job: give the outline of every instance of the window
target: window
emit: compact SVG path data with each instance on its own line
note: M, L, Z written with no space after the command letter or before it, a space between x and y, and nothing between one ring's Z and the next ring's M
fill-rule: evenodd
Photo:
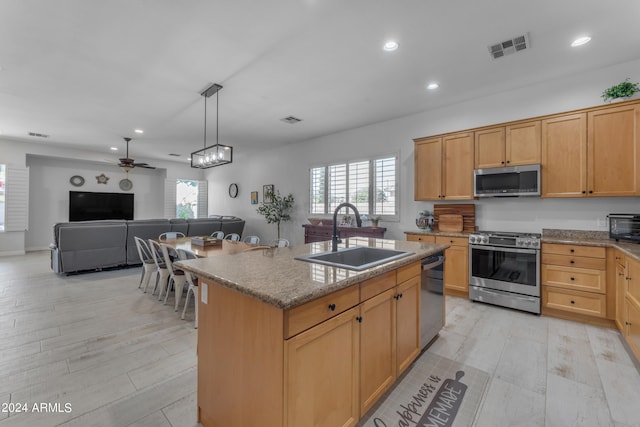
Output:
M208 214L208 185L207 181L202 181L183 179L166 179L165 184L164 213L164 218L206 218Z
M395 218L398 214L398 199L396 195L397 185L397 156L393 156L362 161L335 164L311 168L310 173L310 214L332 214L337 206L342 203L348 202L356 206L360 214L365 214L371 216L384 216L388 218Z
M197 217L198 207L198 181L177 179L176 184L176 218L188 219Z

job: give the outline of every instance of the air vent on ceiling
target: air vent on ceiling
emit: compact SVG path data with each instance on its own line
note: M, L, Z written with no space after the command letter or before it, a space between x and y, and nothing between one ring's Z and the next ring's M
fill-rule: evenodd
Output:
M517 36L511 39L495 44L488 46L489 51L492 59L497 59L510 54L525 50L530 48L530 43L528 33L526 33L523 35Z
M295 124L303 120L292 116L288 116L290 117L287 117L280 119L282 121L289 124Z
M174 153L170 153L167 155L175 157L179 157L182 155Z
M49 136L50 135L40 133L30 132L27 134L30 136L44 138L48 138Z

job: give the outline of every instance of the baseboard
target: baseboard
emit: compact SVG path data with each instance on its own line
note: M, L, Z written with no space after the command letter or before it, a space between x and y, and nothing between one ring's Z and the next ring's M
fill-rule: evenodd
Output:
M0 257L11 256L25 255L26 252L24 251L0 251Z

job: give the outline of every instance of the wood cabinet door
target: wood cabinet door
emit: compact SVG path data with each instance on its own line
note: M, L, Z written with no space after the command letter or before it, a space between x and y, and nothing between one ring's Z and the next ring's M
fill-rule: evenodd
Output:
M636 305L640 307L640 262L637 261L627 256L626 269L626 280L627 278L626 296L634 301Z
M473 199L473 171L474 165L473 132L466 132L449 135L443 137L443 150L444 154L443 169L443 191L442 195L445 200L466 200Z
M541 162L541 122L538 120L506 126L505 151L506 166L512 166L532 164L536 164Z
M634 104L615 108L605 108L588 113L588 196L632 196L640 194L639 188L640 184L640 145L638 141L640 130L640 106Z
M585 197L587 188L587 149L586 126L586 113L578 113L542 120L542 168L541 172L542 186L541 197Z
M285 422L286 427L308 426L329 427L341 427L354 426L359 418L359 406L358 402L360 345L359 335L360 325L357 320L360 312L359 307L355 307L285 341Z
M396 338L395 334L396 324L396 289L395 287L361 303L360 356L360 414L366 413L393 383L396 377L396 352L395 348Z
M484 168L492 168L505 166L505 127L494 128L481 130L474 133L475 147L475 168L479 169Z
M620 331L624 332L625 318L625 306L626 284L626 271L624 266L620 264L616 264L615 281L616 303L616 314L615 319L616 325Z
M626 302L626 326L624 334L628 344L635 353L636 357L640 359L640 305L638 305L633 301L628 299Z
M469 270L469 250L468 245L461 246L455 245L445 250L445 254L446 259L444 267L444 282L445 290L457 291L459 296L461 294L468 294ZM449 244L450 238L442 237L438 237L435 243L442 244Z
M398 285L397 289L396 312L396 343L397 377L413 362L420 352L420 329L419 325L420 319L420 276L416 276Z
M442 192L442 138L433 138L429 139L416 141L414 147L414 200L440 200Z

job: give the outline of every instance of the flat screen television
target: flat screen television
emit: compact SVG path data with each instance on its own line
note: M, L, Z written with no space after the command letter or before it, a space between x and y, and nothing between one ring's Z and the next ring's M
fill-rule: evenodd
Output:
M69 221L107 220L114 219L132 220L134 211L134 194L128 193L85 192L79 191L69 191Z

